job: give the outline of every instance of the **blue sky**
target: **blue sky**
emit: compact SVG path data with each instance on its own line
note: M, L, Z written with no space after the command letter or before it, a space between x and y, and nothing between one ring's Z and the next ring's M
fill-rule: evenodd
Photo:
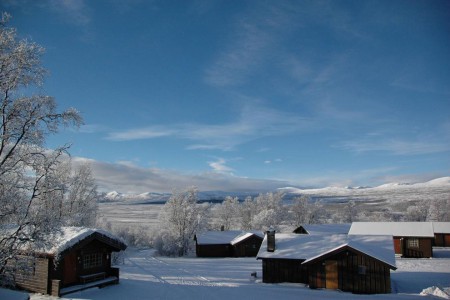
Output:
M11 25L17 27L21 36L30 39L46 48L43 63L50 73L42 89L44 93L55 97L61 109L75 106L81 113L86 124L78 130L65 130L47 140L50 147L72 142L71 153L76 161L90 161L101 190L128 192L164 191L194 185L203 190L235 191L240 190L263 191L289 185L303 187L378 185L388 182L421 181L450 175L450 1L161 1L5 0L0 7L12 15Z

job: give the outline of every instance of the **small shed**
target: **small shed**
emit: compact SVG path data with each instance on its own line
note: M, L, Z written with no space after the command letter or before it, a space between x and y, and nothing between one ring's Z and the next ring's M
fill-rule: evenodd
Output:
M59 231L52 234L48 237L49 244L45 247L40 249L34 249L33 258L25 255L19 258L32 264L30 272L15 274L16 285L28 291L59 296L84 289L96 286L105 286L109 284L117 284L119 281L119 269L111 266L111 253L127 249L124 241L103 230L78 227L64 227Z
M340 234L323 236L318 235L276 234L275 251L268 251L266 238L256 258L262 260L263 266L263 283L295 282L308 284L310 288L318 288L337 289L350 292L363 294L386 293L391 293L390 270L396 270L392 236L349 236Z
M427 258L432 257L432 246L434 239L434 234L433 227L431 222L353 222L348 235L363 235L367 236L376 235L389 235L393 236L395 253L401 255L402 257L419 258Z
M209 231L204 233L196 235L194 239L196 242L196 255L199 257L255 257L261 245L263 238L263 232L223 231Z
M322 235L327 234L348 234L349 230L351 226L351 223L336 223L334 224L305 224L300 226L296 228L293 232L297 234L318 234Z
M432 222L433 226L434 236L434 246L441 247L450 247L450 222Z

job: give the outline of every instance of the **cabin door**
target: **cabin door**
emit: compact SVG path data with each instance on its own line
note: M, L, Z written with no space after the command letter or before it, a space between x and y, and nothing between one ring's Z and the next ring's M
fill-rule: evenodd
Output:
M325 261L326 284L326 288L329 289L338 289L338 262L333 260L328 260L330 261Z
M64 273L63 284L66 285L74 283L77 281L77 269L76 254L77 253L74 252L70 253L64 257Z

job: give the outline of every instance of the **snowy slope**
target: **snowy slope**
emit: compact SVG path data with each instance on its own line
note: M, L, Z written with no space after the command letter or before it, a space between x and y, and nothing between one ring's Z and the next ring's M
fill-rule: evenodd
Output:
M370 201L374 200L379 201L395 202L402 201L427 200L450 198L450 177L444 177L421 183L414 183L410 184L406 183L389 183L374 187L355 188L349 187L330 187L315 189L301 189L293 187L288 187L279 189L291 197L301 195L308 195L312 197L316 196L324 199L331 198L329 201L338 200L343 201L353 199Z

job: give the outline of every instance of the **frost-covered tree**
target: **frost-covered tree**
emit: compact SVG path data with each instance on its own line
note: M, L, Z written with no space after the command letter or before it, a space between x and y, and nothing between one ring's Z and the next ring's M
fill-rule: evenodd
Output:
M244 230L249 230L253 229L252 226L252 221L256 213L256 202L254 201L253 200L251 196L248 196L239 206L239 215L241 222L241 229Z
M309 205L309 218L308 223L311 224L316 224L327 223L327 222L329 218L329 214L325 208L324 205L321 200L316 200L313 204Z
M239 201L237 197L227 196L224 200L216 209L216 215L217 221L219 226L225 230L229 230L233 227L236 227L237 220L239 208Z
M155 242L158 251L162 254L183 256L189 252L195 234L200 231L206 226L208 205L206 204L198 204L197 188L191 187L184 191L179 191L175 190L163 208L159 216L161 227Z
M427 218L428 221L435 221L446 222L450 221L450 199L447 199L444 198L440 199L430 200L430 201Z
M350 223L356 220L359 212L358 208L354 200L350 200L344 205L342 213L342 222L346 223Z
M43 83L46 71L41 65L41 59L44 49L35 43L18 38L15 29L7 26L9 15L3 13L0 23L0 280L6 278L8 273L7 262L15 259L19 250L24 251L28 242L32 240L35 244L45 241L44 237L48 231L52 230L57 226L52 215L47 214L51 209L48 195L56 194L61 189L61 185L54 185L55 173L67 150L68 145L54 150L45 149L45 140L48 135L57 132L61 126L81 124L81 118L74 108L58 113L55 100L51 97L33 92Z
M309 222L310 204L310 199L307 195L303 195L299 197L295 197L293 200L293 203L291 207L291 212L290 216L291 222L293 225L297 227L303 224L305 224Z
M255 229L267 230L271 227L276 228L284 221L285 217L285 213L282 201L284 194L280 192L272 193L271 191L270 193L262 194L258 195L254 200L256 203L256 210L257 212L254 216L251 223L254 230Z
M423 201L419 201L416 205L409 206L406 211L406 213L405 217L406 221L413 221L418 222L427 221L427 220L429 213L429 205L427 202Z
M98 208L97 204L98 196L97 187L89 164L85 163L75 169L75 170L72 176L70 176L68 180L66 193L63 197L63 201L62 220L64 225L75 226L84 226L89 227L95 225Z

